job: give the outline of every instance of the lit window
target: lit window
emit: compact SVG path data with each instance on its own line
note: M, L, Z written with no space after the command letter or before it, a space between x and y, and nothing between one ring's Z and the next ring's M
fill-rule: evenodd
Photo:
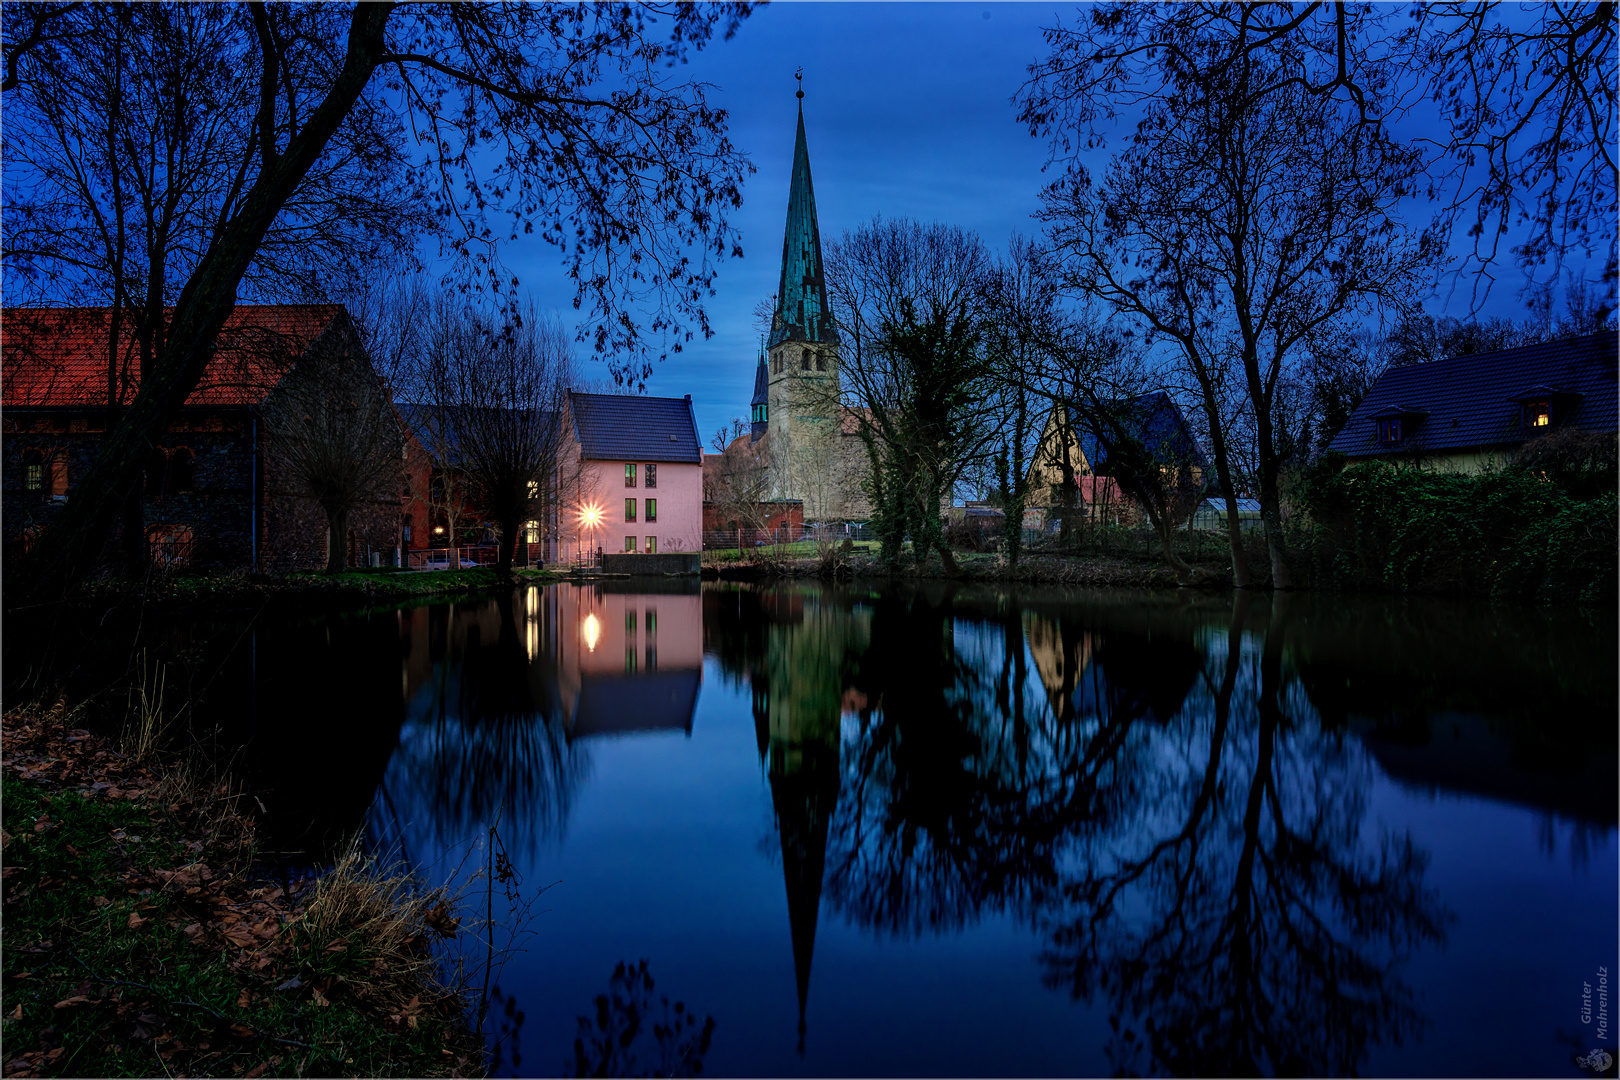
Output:
M627 463L625 466L625 486L631 488L636 487L636 472L637 466L633 463Z
M657 549L657 537L650 535L645 539L645 553L650 554L655 554Z
M654 498L645 499L645 521L654 523L657 519L657 500Z
M1402 440L1402 420L1398 417L1393 418L1378 420L1378 443L1383 444L1399 444Z
M162 566L185 566L190 564L192 558L193 530L188 525L158 525L150 528L147 532L152 563Z
M637 499L628 497L625 501L624 521L629 522L635 522L637 518Z
M637 537L628 534L625 538L625 547L624 549L626 553L636 553L637 549Z
M645 467L645 487L651 489L657 487L656 465L652 463L648 463Z
M1551 426L1551 403L1547 400L1542 400L1529 403L1526 407L1526 423L1529 428L1545 428Z
M534 544L539 542L539 529L537 520L528 520L523 523L523 542L526 544Z
M24 453L23 461L24 465L24 479L25 489L29 491L38 491L43 488L44 478L44 457L42 451L31 449Z

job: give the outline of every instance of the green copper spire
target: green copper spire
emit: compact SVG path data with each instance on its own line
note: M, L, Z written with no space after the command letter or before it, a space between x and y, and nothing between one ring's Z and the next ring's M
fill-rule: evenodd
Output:
M802 109L803 88L796 92L800 103L785 233L781 277L768 345L774 347L784 341L834 343L838 341L830 313L825 285L822 256Z

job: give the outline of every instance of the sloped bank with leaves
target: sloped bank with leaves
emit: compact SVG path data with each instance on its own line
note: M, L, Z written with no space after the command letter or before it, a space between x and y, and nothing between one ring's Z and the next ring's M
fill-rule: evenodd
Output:
M273 881L256 864L253 821L242 797L218 782L199 782L182 768L142 764L96 735L70 728L60 710L45 716L5 716L3 770L3 1008L4 1075L441 1076L482 1075L482 1039L468 1027L460 995L441 981L432 942L459 932L448 896L384 874L352 854L318 880Z

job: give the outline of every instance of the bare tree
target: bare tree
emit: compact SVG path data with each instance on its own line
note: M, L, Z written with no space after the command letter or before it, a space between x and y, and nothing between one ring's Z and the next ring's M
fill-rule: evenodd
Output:
M327 519L327 571L338 572L346 566L346 542L352 513L371 503L387 506L391 517L398 503L402 469L402 430L385 383L375 372L351 331L352 350L334 351L330 348L302 359L266 399L263 410L267 440L267 475L278 477L288 493L314 500Z
M719 456L719 461L704 469L704 501L714 505L719 517L737 530L738 547L743 547L743 530L756 531L764 528L768 515L767 501L771 482L768 457L762 440L750 438L748 425L739 418L734 418L729 427L719 429L711 442Z
M828 293L842 335L841 384L870 465L868 488L886 562L896 566L908 531L917 561L938 550L947 573L956 573L956 563L943 537L940 514L953 495L957 481L995 453L1000 439L990 366L981 347L980 300L989 257L979 237L956 226L876 219L830 246L827 259Z
M1278 382L1315 335L1351 314L1385 303L1401 304L1423 285L1441 253L1439 232L1408 233L1395 216L1401 201L1413 194L1424 165L1422 155L1361 124L1333 100L1281 81L1292 61L1271 62L1269 53L1241 50L1242 41L1205 42L1208 55L1238 48L1244 60L1227 68L1232 79L1190 100L1153 103L1131 148L1116 157L1101 185L1079 176L1047 190L1043 210L1076 288L1146 326L1151 339L1165 341L1202 398L1219 486L1226 496L1235 581L1246 584L1234 502L1235 432L1222 401L1229 379L1241 385L1246 419L1253 424L1253 461L1275 588L1293 586L1280 515L1279 474L1283 458L1274 426ZM1279 84L1264 96L1252 91L1262 84Z
M566 335L557 325L541 321L532 306L504 321L472 308L458 307L448 300L437 303L415 378L433 431L439 432L453 458L442 464L459 475L468 501L486 516L497 536L497 572L509 576L518 539L528 521L550 521L555 516L556 484L569 441L565 423L566 396L573 374L572 352Z
M653 337L673 349L709 327L701 300L712 289L716 261L737 249L726 211L738 204L746 162L726 138L724 112L707 104L704 85L671 80L666 67L709 41L717 27L729 34L747 14L747 5L659 10L618 6L366 3L355 5L252 5L230 8L228 61L254 90L233 107L238 139L227 181L175 301L173 319L136 396L79 484L80 491L31 558L28 592L58 593L93 567L122 497L137 479L152 441L167 429L207 365L215 338L256 266L290 269L266 253L299 253L333 193L319 182L336 165L352 162L373 177L355 191L388 192L386 170L403 164L408 137L414 140L420 204L433 215L463 284L509 293L512 279L497 256L500 241L536 234L561 251L598 352L615 356L618 374L635 382L650 370L642 320L630 313L650 309ZM54 16L22 4L6 7L6 105L51 84L57 46L96 5L68 6ZM667 18L667 39L653 28Z
M1531 289L1554 281L1573 264L1598 257L1606 283L1616 277L1616 12L1613 4L1577 5L1549 2L1515 6L1452 0L1398 6L1268 2L1237 5L1209 1L1168 5L1109 3L1087 7L1074 26L1056 25L1045 32L1050 54L1033 65L1019 96L1020 116L1034 134L1052 139L1053 162L1073 170L1081 152L1104 144L1113 123L1165 99L1191 102L1229 85L1242 69L1261 57L1271 69L1268 78L1249 82L1240 104L1245 110L1278 91L1345 103L1361 126L1388 138L1395 126L1413 122L1441 127L1422 193L1443 207L1446 221L1465 225L1473 247L1458 269L1471 275L1476 309L1488 297L1505 238L1521 229L1510 251Z

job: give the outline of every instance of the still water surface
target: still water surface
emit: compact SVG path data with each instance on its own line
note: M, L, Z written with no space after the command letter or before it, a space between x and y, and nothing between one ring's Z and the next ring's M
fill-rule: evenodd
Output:
M654 1069L684 1054L708 1075L1056 1075L1141 1074L1588 1075L1573 1059L1617 1040L1581 995L1617 962L1616 637L1613 615L1382 598L1223 596L1037 589L609 585L532 588L505 598L193 633L231 646L209 697L247 739L246 761L272 789L276 846L320 854L348 830L433 877L460 880L492 915L504 962L489 1027L498 1074L550 1074L579 1068ZM647 961L649 1022L693 1016L661 1044L650 1030L610 1053L592 1035L625 1023L636 991L614 966ZM491 824L512 879L491 889L482 873Z

